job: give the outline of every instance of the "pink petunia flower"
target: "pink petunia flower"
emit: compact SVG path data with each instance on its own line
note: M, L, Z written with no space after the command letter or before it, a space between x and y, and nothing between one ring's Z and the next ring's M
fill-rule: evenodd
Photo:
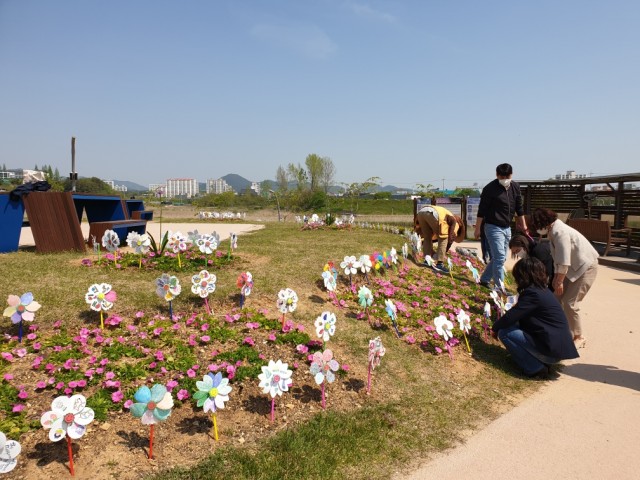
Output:
M12 410L12 412L17 413L21 412L26 407L22 404L14 404Z
M181 389L177 394L177 398L180 400L184 400L188 398L189 397L189 393L185 389Z
M111 398L114 403L118 403L122 401L124 397L124 395L122 391L118 390L118 391L112 393Z

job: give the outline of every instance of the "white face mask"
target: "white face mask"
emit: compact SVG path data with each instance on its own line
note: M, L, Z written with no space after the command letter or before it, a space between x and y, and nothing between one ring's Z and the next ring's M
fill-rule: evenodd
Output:
M512 180L510 179L499 179L499 183L505 188L508 188L510 185Z
M547 235L548 231L548 228L543 228L545 229L538 229L537 232L540 236L544 236Z

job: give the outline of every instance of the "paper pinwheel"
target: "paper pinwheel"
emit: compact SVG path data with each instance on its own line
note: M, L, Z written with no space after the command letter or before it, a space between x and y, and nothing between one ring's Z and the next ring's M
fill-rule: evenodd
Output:
M216 410L224 408L224 402L229 401L229 394L232 389L228 384L229 382L228 378L223 378L221 372L215 374L209 373L204 376L202 381L197 381L196 386L198 390L194 393L193 397L197 402L197 407L203 407L203 412L212 412L213 422L214 438L218 441L218 436Z
M484 339L486 342L487 338L487 334L489 326L489 322L491 318L491 307L489 303L490 302L485 302L485 304L483 310L483 314L486 320L483 324L483 333Z
M361 272L365 275L365 278L368 278L368 273L370 272L373 265L371 259L369 255L361 255L359 258L360 268Z
M110 252L116 252L120 244L120 240L118 236L115 231L111 230L106 230L103 235L102 240L101 238L101 243L104 248Z
M21 451L21 445L17 441L11 440L7 440L6 435L0 431L0 473L7 473L13 470L17 463L17 457Z
M380 365L381 357L385 355L385 349L379 336L374 339L370 340L369 344L368 363L368 371L367 394L371 393L370 392L371 380L371 376L372 372L376 367Z
M112 308L117 298L116 292L112 289L112 285L105 283L94 284L89 287L88 291L85 295L85 300L92 310L100 312L101 329L104 329L103 312Z
M406 242L405 242L402 247L402 255L404 260L406 260L408 257L408 246Z
M469 354L471 351L467 336L467 333L469 333L471 326L471 320L469 316L465 311L461 309L458 313L456 317L459 323L459 327L463 334Z
M237 280L237 285L241 290L240 307L242 309L247 296L251 294L253 287L253 283L252 274L249 272L242 272L239 276Z
M173 319L172 310L172 300L181 293L181 286L179 280L176 276L171 276L165 272L162 276L156 279L156 291L157 295L169 303L169 315L170 319Z
M400 333L398 329L396 320L397 318L397 308L391 299L385 299L385 309L387 313L391 320L393 326L399 339L400 337Z
M453 360L451 349L449 344L449 340L453 337L452 331L453 327L453 323L449 320L442 313L434 319L434 324L436 328L436 332L442 337L444 338L446 348L448 352L451 359Z
M7 300L8 306L4 311L3 316L10 317L13 324L19 324L19 342L21 342L23 328L22 321L33 321L35 317L34 313L41 308L41 305L33 299L33 295L30 291L19 297L16 295L9 295Z
M340 267L344 270L345 275L348 275L350 279L350 282L352 282L352 275L355 275L360 267L360 263L355 256L345 256L343 261L340 263Z
M424 263L431 267L433 266L433 258L429 255L425 255L424 259Z
M186 251L189 246L189 239L182 234L182 233L178 231L174 233L170 232L169 233L167 244L167 248L177 255L178 260L179 264L179 268L181 268L181 258L180 253Z
M316 329L317 336L325 342L329 341L331 337L335 334L336 324L336 318L335 314L327 311L325 311L315 320L314 325Z
M272 399L271 414L271 421L274 422L275 408L275 398L277 395L281 396L283 392L287 392L292 383L291 377L293 372L288 369L288 363L283 363L280 359L276 362L270 360L267 366L262 366L262 373L257 377L260 381L259 388L263 389L263 393L270 395Z
M340 368L338 362L333 357L333 352L328 349L323 352L315 352L313 355L313 359L310 368L310 372L314 377L315 382L321 386L322 408L325 409L325 383L333 383L335 380L335 376L333 372L336 372Z
M193 244L196 244L198 239L202 236L198 231L196 228L194 231L188 231L187 236L189 242Z
M41 418L41 425L46 429L50 429L49 435L49 439L54 442L67 438L67 446L69 458L71 475L74 475L73 458L71 440L81 438L86 431L86 427L94 418L94 411L90 408L86 406L86 400L84 396L78 394L70 397L64 396L60 396L54 399L51 405L51 411L45 412Z
M285 321L285 317L287 312L291 312L295 311L297 307L298 297L295 291L289 288L279 290L277 302L277 306L279 310L282 314L282 326L284 329Z
M504 304L504 306L505 312L509 311L518 301L518 295L509 295L511 296L507 296L507 298Z
M398 261L398 255L396 249L393 247L392 247L389 253L389 258L392 265L396 265Z
M227 258L230 259L232 250L238 249L237 248L237 234L236 234L232 232L230 233L230 237L229 248Z
M365 310L372 305L374 297L370 289L365 286L361 286L358 291L358 302Z
M134 254L140 255L139 262L139 269L141 266L142 256L146 254L149 250L151 246L151 240L147 232L141 235L136 232L129 232L126 241L129 247L134 249Z
M217 248L218 244L215 238L211 235L206 234L202 234L197 237L194 242L198 248L200 252L206 254L204 255L209 255L213 253Z
M171 410L174 406L173 399L170 392L168 392L165 386L160 384L155 384L150 390L148 386L143 386L138 389L134 395L135 403L132 405L130 410L134 417L141 419L143 425L150 425L150 438L148 459L153 457L153 441L154 425L159 422L165 421L171 414Z
M323 271L322 276L325 288L330 292L335 292L337 285L336 280L332 272L330 271Z
M453 263L450 257L449 258L448 256L447 261L449 272L451 279L453 279L452 273L453 269Z
M200 297L204 299L206 308L208 314L211 314L207 298L209 294L215 292L217 278L215 274L210 274L207 270L203 270L192 276L192 285L191 289L192 293L199 295Z

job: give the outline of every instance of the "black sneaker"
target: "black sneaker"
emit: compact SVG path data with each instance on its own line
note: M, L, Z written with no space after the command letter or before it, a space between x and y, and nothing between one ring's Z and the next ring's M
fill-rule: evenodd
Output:
M437 263L432 266L432 267L434 271L447 275L449 275L450 272L448 268L442 263Z
M486 288L490 290L491 290L491 286L489 282L482 282L481 280L480 284L481 286Z

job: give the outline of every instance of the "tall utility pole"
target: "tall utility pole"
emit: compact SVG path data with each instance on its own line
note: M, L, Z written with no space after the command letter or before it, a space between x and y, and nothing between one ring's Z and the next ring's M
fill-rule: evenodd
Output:
M71 148L72 166L71 170L70 177L72 188L72 192L76 192L76 184L78 177L76 172L75 163L75 142L76 138L72 136L71 143Z
M445 189L444 181L445 183L445 179L443 177L442 182L442 189L443 193Z

